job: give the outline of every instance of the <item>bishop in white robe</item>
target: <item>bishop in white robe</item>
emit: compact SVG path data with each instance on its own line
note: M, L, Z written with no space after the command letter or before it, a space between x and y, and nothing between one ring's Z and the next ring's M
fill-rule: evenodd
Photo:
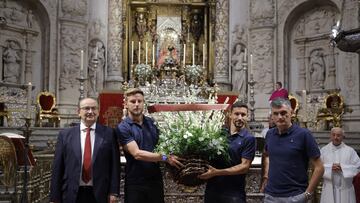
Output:
M355 193L354 188L352 182L355 175L359 172L360 166L360 159L355 150L344 143L342 141L344 137L344 131L340 128L333 128L331 131L331 142L325 146L321 150L321 158L324 164L325 171L323 177L323 185L322 190L321 199L320 203L356 203Z

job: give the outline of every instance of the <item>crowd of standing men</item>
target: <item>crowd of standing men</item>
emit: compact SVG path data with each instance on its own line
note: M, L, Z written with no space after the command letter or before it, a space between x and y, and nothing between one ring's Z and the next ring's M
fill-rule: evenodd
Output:
M159 139L159 131L153 119L144 115L144 94L139 88L132 88L125 92L125 107L127 111L127 117L114 129L97 124L99 109L97 100L90 98L81 99L78 106L78 113L81 119L80 125L60 131L56 147L52 173L50 197L50 202L81 203L93 203L118 202L120 187L120 169L119 146L122 146L126 158L124 191L125 195L125 203L164 203L164 193L162 176L159 163L164 162L178 168L182 167L181 159L174 155L154 153L154 149ZM265 193L264 203L286 203L290 202L305 203L313 198L316 186L324 175L324 181L322 202L347 203L355 203L354 189L351 181L360 168L360 160L354 150L343 143L344 133L342 129L336 128L331 131L331 142L320 150L311 132L292 123L291 118L292 111L290 102L286 97L271 98L271 118L276 127L270 129L266 134L263 166L264 170L263 181L260 191ZM255 138L247 128L248 112L247 105L236 101L230 108L230 125L224 128L229 145L230 163L219 159L209 165L208 171L198 177L207 180L204 203L246 203L245 178L255 154L256 143ZM313 172L309 181L308 174L309 163L313 166Z

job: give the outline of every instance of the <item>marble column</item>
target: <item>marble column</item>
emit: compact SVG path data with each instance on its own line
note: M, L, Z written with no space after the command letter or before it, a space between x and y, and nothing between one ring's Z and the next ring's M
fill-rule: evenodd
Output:
M216 11L215 44L215 48L216 46L215 55L214 77L214 81L218 83L222 90L231 90L231 86L229 74L229 35L229 0L218 0L216 3Z
M108 65L106 81L106 89L120 89L121 84L124 80L122 74L123 63L122 62L122 55L123 41L122 34L123 30L122 21L123 14L122 5L122 0L109 0L108 15Z

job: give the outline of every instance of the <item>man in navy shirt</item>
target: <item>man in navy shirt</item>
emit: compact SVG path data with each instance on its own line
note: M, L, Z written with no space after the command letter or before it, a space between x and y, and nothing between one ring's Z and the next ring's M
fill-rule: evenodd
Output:
M159 132L152 119L143 115L144 105L144 93L139 88L131 88L125 92L125 107L128 112L128 116L117 126L117 132L120 143L123 147L126 159L125 173L125 185L124 189L125 195L125 203L164 203L164 197L162 175L160 170L159 163L161 161L167 162L176 167L180 167L181 165L176 156L170 155L165 155L154 153L153 151L158 141Z
M276 127L268 131L266 137L264 168L263 187L265 186L265 203L304 203L312 198L314 191L324 172L323 164L320 158L320 150L315 140L310 131L291 123L291 118L292 110L291 105L288 99L278 98L271 102L272 119L275 123ZM307 174L309 160L313 167L313 173L309 182Z
M251 163L255 155L255 139L246 128L246 126L248 115L248 109L247 105L240 102L236 102L231 106L230 123L230 128L226 130L227 137L229 145L229 149L230 161L220 160L216 161L213 166L209 166L209 170L198 177L204 179L209 179L209 180L206 186L205 195L205 203L242 203L246 202L245 185L245 177L251 165Z

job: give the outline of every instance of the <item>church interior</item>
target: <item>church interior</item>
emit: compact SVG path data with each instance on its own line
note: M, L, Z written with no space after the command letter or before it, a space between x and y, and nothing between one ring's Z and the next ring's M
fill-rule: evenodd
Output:
M233 103L236 99L248 103L250 111L249 127L261 143L260 131L268 125L269 99L278 81L288 90L293 110L293 121L311 130L320 147L329 142L329 132L332 127L342 127L346 133L346 143L360 152L360 60L360 1L354 0L101 0L22 0L0 0L0 187L0 202L19 202L26 192L29 202L46 202L48 198L53 154L59 130L75 125L80 121L77 111L79 99L86 97L98 98L100 106L99 122L114 128L123 118L123 92L130 87L140 87L145 94L148 107L155 104L206 103L213 98L220 103ZM177 185L165 178L164 185L166 202L202 202L204 186L192 188ZM249 202L262 202L263 194L259 192L261 165L260 160L249 172L247 189Z

